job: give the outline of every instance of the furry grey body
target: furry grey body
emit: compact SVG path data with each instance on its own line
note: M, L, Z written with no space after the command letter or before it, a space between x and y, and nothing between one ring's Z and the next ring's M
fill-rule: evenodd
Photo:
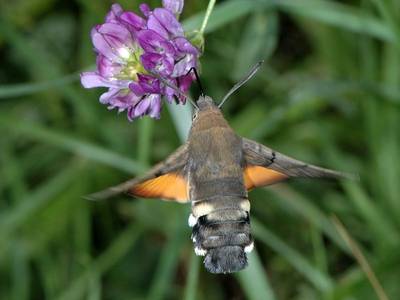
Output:
M242 139L234 133L225 120L216 116L209 122L200 124L193 127L190 134L188 147L189 157L186 168L189 185L189 196L192 206L192 214L197 221L193 228L192 237L197 252L205 256L204 264L207 270L213 273L225 273L239 271L247 266L247 260L245 248L253 242L250 232L249 203L243 177L244 157L242 149Z

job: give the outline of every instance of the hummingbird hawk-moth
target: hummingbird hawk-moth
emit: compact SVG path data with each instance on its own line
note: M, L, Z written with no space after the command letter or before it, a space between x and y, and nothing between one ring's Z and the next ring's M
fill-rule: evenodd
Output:
M227 97L250 78L261 65L257 64L252 70L249 75L231 89L218 107L211 98L202 94L197 101L189 136L186 142L167 158L152 168L142 177L133 179L89 196L92 199L104 199L124 192L136 197L151 198L159 198L191 204L191 212L188 222L191 227L195 253L205 257L204 262L205 268L212 273L227 273L239 271L247 266L247 253L253 249L253 242L250 227L250 203L248 197L248 191L254 188L270 185L292 177L327 178L337 178L348 177L344 173L322 168L291 158L254 141L237 135L229 125L221 113L220 107Z

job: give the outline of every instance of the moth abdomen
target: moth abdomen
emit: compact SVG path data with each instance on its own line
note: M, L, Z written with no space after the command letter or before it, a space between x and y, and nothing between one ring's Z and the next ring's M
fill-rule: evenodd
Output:
M190 218L189 223L193 226L192 239L195 247L195 251L197 255L205 256L204 263L207 270L213 273L227 273L239 271L247 266L247 257L246 252L251 251L253 240L250 231L249 206L248 199L229 196L222 196L218 200L214 199L212 200L194 201L192 209L193 214ZM204 213L199 216L200 212Z

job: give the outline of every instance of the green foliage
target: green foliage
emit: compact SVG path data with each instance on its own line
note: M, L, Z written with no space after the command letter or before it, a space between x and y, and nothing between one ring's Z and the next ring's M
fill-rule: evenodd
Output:
M224 105L224 115L236 131L289 155L320 165L360 174L360 182L293 181L250 193L252 205L252 223L256 249L250 256L250 268L235 275L214 275L207 273L193 252L187 220L189 207L160 201L122 198L106 202L85 201L82 196L144 172L148 166L164 158L185 140L191 121L191 107L167 106L159 121L144 119L128 123L125 115L107 111L98 101L99 91L83 90L78 81L78 73L84 69L90 69L94 62L89 36L90 27L101 22L111 3L104 1L5 1L0 4L0 196L0 299L220 299L376 299L375 291L329 217L336 214L362 250L390 300L400 298L400 200L400 4L397 0L347 1L310 0L230 0L217 2L205 31L205 53L202 58L201 75L207 93L217 100L259 59L266 60L261 72ZM199 29L208 3L187 0L184 16L186 29ZM125 8L136 9L139 1L122 1Z

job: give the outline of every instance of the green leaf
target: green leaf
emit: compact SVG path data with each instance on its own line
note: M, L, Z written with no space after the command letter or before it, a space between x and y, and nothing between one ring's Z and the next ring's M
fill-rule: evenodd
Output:
M181 141L182 142L186 141L187 138L189 134L189 132L191 125L192 113L192 109L190 105L189 104L185 105L176 105L172 104L167 106L170 114L174 123L176 131Z
M151 151L151 145L155 122L153 119L148 118L144 118L139 120L138 119L139 125L138 144L138 161L144 165L147 165L149 162Z
M192 251L189 263L189 267L187 276L187 280L183 299L186 300L195 300L196 298L198 283L199 272L200 266L200 260L198 256L196 255L194 251Z
M375 232L374 237L376 237L378 241L386 244L397 245L399 244L400 238L398 231L395 228L390 219L385 216L382 212L380 207L372 201L359 185L351 182L345 182L343 185L353 203L354 203L356 210L366 221L366 225L371 228L371 232Z
M173 275L177 267L180 252L184 243L186 242L185 234L187 231L187 227L185 223L182 223L180 217L175 224L175 230L171 231L168 237L168 241L163 250L160 259L158 266L155 272L154 271L155 276L152 282L147 299L152 300L163 299L166 294L167 294L170 287ZM183 214L178 214L182 217L183 217Z
M257 219L256 221L253 217L252 222L252 228L254 236L259 240L263 242L273 249L276 253L284 257L299 273L304 275L315 287L323 292L328 292L334 287L333 282L330 278L315 267L310 264L305 257L289 246L278 237L266 228Z
M285 0L276 1L277 6L281 9L292 14L308 18L329 25L355 32L367 35L389 42L395 42L395 36L390 27L385 23L362 10L356 8L351 6L335 2L322 0L299 0L295 1ZM265 2L271 2L267 0Z
M243 0L226 1L216 5L205 32L212 32L250 13L250 12L268 9L278 9L296 15L308 18L326 24L354 32L363 34L380 39L384 41L395 43L396 39L395 35L387 24L367 13L351 6L330 1L316 0L282 0L278 1L270 0L257 0L253 1ZM200 13L188 19L183 23L186 30L193 30L198 29L204 17L204 13Z
M68 168L62 170L46 182L41 185L35 190L31 192L27 198L22 200L19 204L8 211L1 212L0 221L0 243L2 244L6 243L8 236L14 231L42 208L50 202L55 199L54 196L61 192L64 189L76 178L76 171L79 165L73 164Z
M28 83L9 85L0 85L0 99L5 99L13 97L19 97L58 88L65 85L68 85L78 80L79 76L75 73L73 74L67 75L57 79L35 83Z
M272 300L276 299L276 298L269 282L267 274L262 264L258 254L255 249L248 255L249 265L245 270L235 273L235 277L237 278L246 294L248 299L255 300Z
M111 268L130 251L142 232L142 228L136 223L132 223L120 234L115 239L111 245L92 263L87 267L87 271L85 271L75 279L72 282L63 292L60 296L55 299L59 300L69 300L82 299L90 283L99 276L101 276Z
M12 118L7 118L5 117L0 119L0 126L3 126L7 128L11 128L16 132L23 134L29 137L68 151L91 160L111 166L128 173L139 174L145 170L145 166L140 163L109 150L103 148L99 146L91 144L85 141L77 139L60 132L42 127L28 122L22 122Z
M294 210L308 222L312 224L318 228L328 236L343 250L347 252L347 248L340 237L337 234L336 230L332 225L328 217L317 207L313 203L309 201L300 194L293 189L288 186L284 187L282 185L278 186L269 188L269 190L279 197L279 204L284 207L286 207L291 210Z
M216 5L212 13L207 25L205 29L205 33L211 32L239 18L260 7L260 3L246 0L233 0L229 1L226 1ZM186 31L190 31L194 30L199 29L204 17L205 12L194 15L188 19L186 19L183 24Z
M239 44L236 51L235 66L231 77L235 81L240 80L248 71L250 67L260 60L265 60L267 61L274 51L277 44L278 34L278 25L279 19L277 13L274 11L269 11L263 12L258 11L252 13L246 24Z

